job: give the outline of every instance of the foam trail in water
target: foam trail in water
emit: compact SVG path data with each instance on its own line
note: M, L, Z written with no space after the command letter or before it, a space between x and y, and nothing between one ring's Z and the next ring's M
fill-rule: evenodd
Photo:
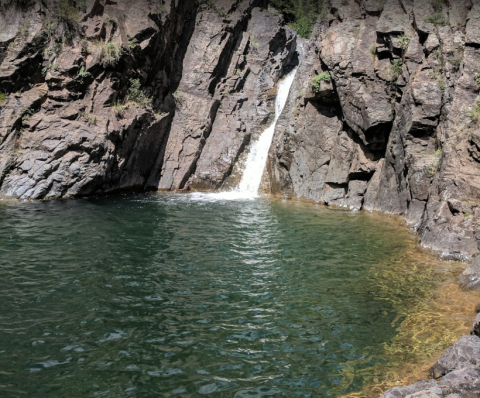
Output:
M253 199L257 197L270 146L273 138L277 122L283 110L287 100L291 86L294 80L297 71L296 67L279 82L275 104L275 118L271 125L260 135L259 139L252 144L245 165L242 178L237 189L232 191L209 194L203 194L197 193L192 195L198 198L220 200Z

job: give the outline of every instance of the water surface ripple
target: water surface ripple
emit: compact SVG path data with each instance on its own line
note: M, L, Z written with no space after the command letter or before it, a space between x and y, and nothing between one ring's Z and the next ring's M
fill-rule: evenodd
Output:
M414 246L413 236L398 228L398 222L386 222L365 214L334 212L318 207L264 200L223 202L193 199L187 195L153 195L0 205L0 396L5 397L156 397L160 396L265 397L271 396L306 397L335 396L362 389L368 370L385 361L382 347L395 336L394 320L399 310L388 298L390 293L371 282L372 267L394 267L397 261L421 261L405 254Z

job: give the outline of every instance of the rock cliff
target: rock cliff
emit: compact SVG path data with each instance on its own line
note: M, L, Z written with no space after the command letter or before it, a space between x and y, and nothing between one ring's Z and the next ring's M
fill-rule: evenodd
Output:
M283 114L270 152L269 173L272 193L286 197L308 199L332 205L404 215L407 223L418 231L423 245L448 258L469 259L479 251L480 181L478 107L480 57L478 36L480 4L457 0L449 3L420 1L389 0L349 2L331 1L327 20L318 25L314 38L306 43L306 52L286 109Z
M237 160L248 144L252 135L259 134L270 117L275 84L292 61L296 46L296 34L284 24L281 14L268 11L266 1L223 1L199 4L195 1L87 1L84 6L65 0L46 2L15 2L0 9L0 91L2 95L0 122L0 192L2 196L23 199L48 199L90 195L128 189L146 190L151 189L175 190L190 188L216 189L230 177Z

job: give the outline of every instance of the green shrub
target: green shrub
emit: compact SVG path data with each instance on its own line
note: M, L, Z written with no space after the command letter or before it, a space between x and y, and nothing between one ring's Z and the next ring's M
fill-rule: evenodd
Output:
M114 17L107 17L105 20L105 24L108 25L112 25L113 28L116 28L118 25L118 20Z
M439 76L437 78L438 85L439 83L439 88L443 91L444 91L446 87L446 83L443 77Z
M329 83L332 81L331 76L328 72L323 72L313 78L312 81L312 88L313 92L318 93L320 92L321 82L324 81Z
M84 79L91 75L90 74L90 73L86 71L84 66L82 66L77 75L78 78L81 83L83 84Z
M106 42L97 41L92 44L99 49L100 53L100 62L105 68L109 66L115 66L120 59L123 53L121 43L115 42Z
M401 59L396 59L395 61L394 59L391 65L391 81L394 82L398 79L402 72L403 63Z
M87 122L89 126L92 125L96 125L97 119L96 115L92 113L88 112L84 112L83 115L83 116Z
M435 151L435 155L437 158L441 157L442 151L442 150L443 149L439 148Z
M431 3L434 10L434 14L427 17L425 20L427 23L431 23L435 26L442 26L446 24L446 22L443 13L443 1L441 0L432 0Z
M373 61L375 61L376 57L377 47L376 48L376 43L373 43L371 47L370 48L370 53L372 56Z
M292 29L296 30L301 37L309 38L313 30L315 23L320 19L325 19L326 11L323 0L309 0L305 1L289 0L271 0L270 4L276 9L282 13L286 22Z
M77 24L78 22L78 10L75 6L72 1L66 0L59 0L57 6L56 15L56 19L60 21L68 23Z
M452 65L452 69L455 71L458 71L462 62L463 58L462 54L459 52L453 52L455 53L450 53L447 59L450 64Z
M174 99L176 104L182 104L185 99L185 94L183 92L177 91L172 94L172 95Z
M397 38L399 42L400 46L404 52L408 49L411 40L411 36L406 35L402 35L398 37Z
M139 79L130 79L130 85L127 96L127 100L135 103L143 107L151 107L152 103L152 99L147 96L144 91L141 87L141 83Z
M475 73L474 77L474 81L477 88L478 89L480 89L480 73Z
M31 117L35 112L33 109L29 108L24 112L24 113L22 117L22 122L25 123L29 121Z
M129 108L127 107L129 106L118 101L117 102L116 101L112 107L112 108L114 112L117 117L123 117L125 109Z
M132 38L128 40L129 47L130 49L134 49L138 43L138 40L136 38Z
M50 18L45 21L45 28L51 43L51 47L53 42L62 43L69 43L78 33L80 29L79 26L79 10L84 11L86 10L86 4L85 0L59 0L53 3L56 5L51 14Z
M476 100L475 106L474 106L472 110L469 111L469 115L471 119L475 124L479 124L480 120L480 100Z
M0 92L0 108L6 100L7 98L7 94Z
M147 108L152 106L152 99L147 96L141 86L141 83L139 79L130 79L129 83L130 85L126 96L123 102L117 101L112 105L112 109L117 117L123 117L124 111L129 108L129 104L134 103L143 108Z

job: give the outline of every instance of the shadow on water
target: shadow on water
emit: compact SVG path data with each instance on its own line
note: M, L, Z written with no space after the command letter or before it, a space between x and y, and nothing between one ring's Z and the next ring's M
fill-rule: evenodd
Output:
M466 330L471 317L469 304L473 299L455 288L456 264L442 262L417 248L414 237L396 220L364 213L332 212L314 205L264 200L214 200L205 196L151 194L60 202L0 204L0 391L2 396L62 397L67 396L129 397L160 396L265 397L270 396L329 397L362 395L376 396L387 387L418 376L418 370Z

